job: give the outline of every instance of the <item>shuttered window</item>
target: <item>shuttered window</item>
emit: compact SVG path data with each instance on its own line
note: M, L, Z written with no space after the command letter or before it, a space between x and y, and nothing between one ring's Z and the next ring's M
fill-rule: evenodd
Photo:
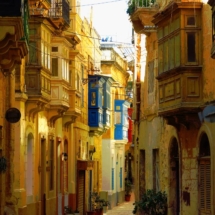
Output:
M153 188L156 192L160 191L159 180L159 153L158 149L153 149Z
M200 162L199 171L200 189L200 208L201 214L210 213L211 209L211 184L210 167L210 159L208 158L201 158Z
M114 168L112 168L112 190L114 190Z
M120 167L120 188L122 188L122 167Z
M84 199L85 191L84 193L85 188L84 183L85 185L85 171L79 171L78 182L78 209L81 215L82 214L84 213L84 205L85 197Z

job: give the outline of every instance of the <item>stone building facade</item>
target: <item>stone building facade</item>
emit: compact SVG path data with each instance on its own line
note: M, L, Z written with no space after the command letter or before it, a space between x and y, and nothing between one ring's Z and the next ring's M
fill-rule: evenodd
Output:
M135 75L136 84L135 90L136 96L134 104L135 136L136 179L135 188L137 201L146 189L161 190L167 192L168 214L215 214L214 169L214 123L213 119L214 99L214 62L211 58L212 36L212 15L210 6L204 1L156 1L149 5L139 5L130 16L136 35L136 44L139 50L144 48L140 41L140 34L146 34L145 45L147 51L146 66L141 69L141 63L137 64ZM141 80L141 75L145 70L145 79ZM140 56L137 51L137 62Z

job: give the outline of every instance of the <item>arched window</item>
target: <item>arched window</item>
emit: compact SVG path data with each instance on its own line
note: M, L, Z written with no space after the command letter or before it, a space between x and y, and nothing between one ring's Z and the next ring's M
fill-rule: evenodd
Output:
M34 169L33 160L33 148L34 142L33 135L30 133L27 138L26 156L26 185L27 201L29 204L32 200L33 194L33 173Z

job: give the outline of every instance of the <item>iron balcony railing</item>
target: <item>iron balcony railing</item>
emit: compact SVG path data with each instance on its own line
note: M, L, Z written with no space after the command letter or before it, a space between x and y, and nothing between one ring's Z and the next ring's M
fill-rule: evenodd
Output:
M156 2L156 0L132 0L133 3L134 1L136 8L141 7L152 7Z
M70 8L68 0L61 0L54 4L54 7L49 9L49 16L52 18L63 18L68 25L70 23L69 14Z
M128 5L127 12L130 16L131 15L139 8L149 8L156 7L158 6L158 2L157 4L156 0L129 0Z

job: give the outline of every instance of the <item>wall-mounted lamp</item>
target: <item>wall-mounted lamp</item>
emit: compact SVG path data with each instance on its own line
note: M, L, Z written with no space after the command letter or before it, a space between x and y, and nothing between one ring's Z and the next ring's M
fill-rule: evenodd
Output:
M63 152L62 155L62 161L67 161L68 160L68 156L67 153Z

